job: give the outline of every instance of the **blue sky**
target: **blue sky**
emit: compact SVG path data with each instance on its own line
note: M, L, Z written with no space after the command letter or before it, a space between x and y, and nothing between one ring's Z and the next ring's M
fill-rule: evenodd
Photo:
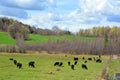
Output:
M16 19L26 24L27 24L41 28L46 29L50 29L54 26L57 26L62 29L69 30L73 32L75 32L79 31L79 29L91 28L95 26L112 26L117 25L115 26L120 26L120 0L0 0L0 16L3 17L8 17Z

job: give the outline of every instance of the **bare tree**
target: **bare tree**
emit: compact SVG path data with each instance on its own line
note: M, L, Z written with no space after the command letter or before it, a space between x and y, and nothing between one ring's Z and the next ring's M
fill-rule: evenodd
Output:
M18 49L20 53L25 53L26 52L24 42L23 36L18 33L17 36L17 43Z

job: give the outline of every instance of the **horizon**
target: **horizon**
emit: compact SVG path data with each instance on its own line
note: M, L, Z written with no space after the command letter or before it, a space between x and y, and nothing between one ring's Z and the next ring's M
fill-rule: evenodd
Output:
M74 33L79 31L81 29L85 29L94 27L99 26L120 26L120 0L82 0L0 0L0 17L5 17L12 18L16 20L20 21L25 24L26 24L40 28L45 29L52 29L53 26L57 26L61 29L64 30L68 30Z

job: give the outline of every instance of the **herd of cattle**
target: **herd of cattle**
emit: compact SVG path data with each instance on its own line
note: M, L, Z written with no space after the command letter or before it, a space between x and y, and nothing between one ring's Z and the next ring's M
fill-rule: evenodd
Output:
M101 63L102 61L100 54L98 57L87 58L83 57L82 58L82 59L84 63L82 64L81 65L82 68L86 70L88 69L87 64L85 64L89 61L95 61L97 63ZM72 64L69 60L68 62L68 66L70 66L72 70L76 69L74 68L76 64L77 65L79 58L78 57L74 57L73 61L74 59L74 63ZM22 63L18 62L16 62L18 61L12 58L9 58L9 60L13 62L14 66L15 64L17 68L21 69L22 67ZM31 67L35 68L35 61L30 61L29 63L28 61L28 66ZM62 67L63 66L63 62L56 62L55 61L54 66L57 66Z
M22 63L18 62L16 62L18 61L12 58L9 58L10 61L13 61L13 64L17 66L17 68L21 69L22 67ZM28 64L29 67L33 67L34 69L35 65L35 62L34 61L30 61Z
M98 57L88 58L87 59L84 57L82 57L82 59L84 62L84 64L81 64L81 67L86 70L88 69L87 65L85 64L89 61L93 61L92 60L96 62L97 63L101 63L102 61L100 54ZM70 66L73 71L76 64L77 65L79 58L78 57L74 57L74 63L72 65L70 61L68 61L68 66ZM63 66L63 62L56 62L55 61L54 66L59 66L59 67Z

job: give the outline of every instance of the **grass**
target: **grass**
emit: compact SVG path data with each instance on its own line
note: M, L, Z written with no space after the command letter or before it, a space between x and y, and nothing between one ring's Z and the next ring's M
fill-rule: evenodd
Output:
M81 37L77 36L77 37L72 35L68 35L54 36L53 35L47 36L34 34L29 34L29 38L32 39L30 41L26 41L25 43L30 44L38 43L42 43L46 42L50 40L54 41L66 39L69 40L75 40L73 39L84 40L84 41L88 40L92 41L96 39L93 37Z
M119 69L120 63L120 58L116 59L112 59L110 65L109 63L108 72L111 77L115 77L113 75L116 73L120 73L120 67Z
M8 33L2 32L0 32L0 44L4 45L5 44L15 44L17 42L15 40L11 38L11 37Z
M100 78L99 77L106 61L108 58L108 56L103 56L102 58L103 62L101 63L97 63L93 61L91 61L87 62L88 70L83 70L81 67L82 62L83 64L82 56L89 57L87 56L92 57L96 55L73 55L67 54L67 57L65 57L65 54L48 54L44 52L40 53L28 54L18 54L4 53L0 53L0 80L100 80ZM70 61L73 63L74 62L73 59L75 56L79 57L79 60L77 65L75 66L75 70L73 70L68 66L67 62ZM8 59L11 58L11 57L15 59L19 62L21 62L23 65L22 69L18 69L13 63L13 62ZM29 68L27 64L31 60L36 62L36 67L34 68ZM62 61L63 63L63 67L58 67L53 66L54 62L56 62L57 61ZM60 69L60 71L57 71L57 69Z
M52 35L48 36L33 34L29 34L29 38L32 40L26 41L24 42L27 44L31 44L42 43L46 42L50 40L54 41L66 39L68 40L72 40L76 39L85 41L88 40L92 41L95 40L95 37L80 37L76 36L78 37L72 35L68 35L54 36ZM4 45L9 44L16 44L16 40L13 39L8 33L4 32L0 32L0 44Z

